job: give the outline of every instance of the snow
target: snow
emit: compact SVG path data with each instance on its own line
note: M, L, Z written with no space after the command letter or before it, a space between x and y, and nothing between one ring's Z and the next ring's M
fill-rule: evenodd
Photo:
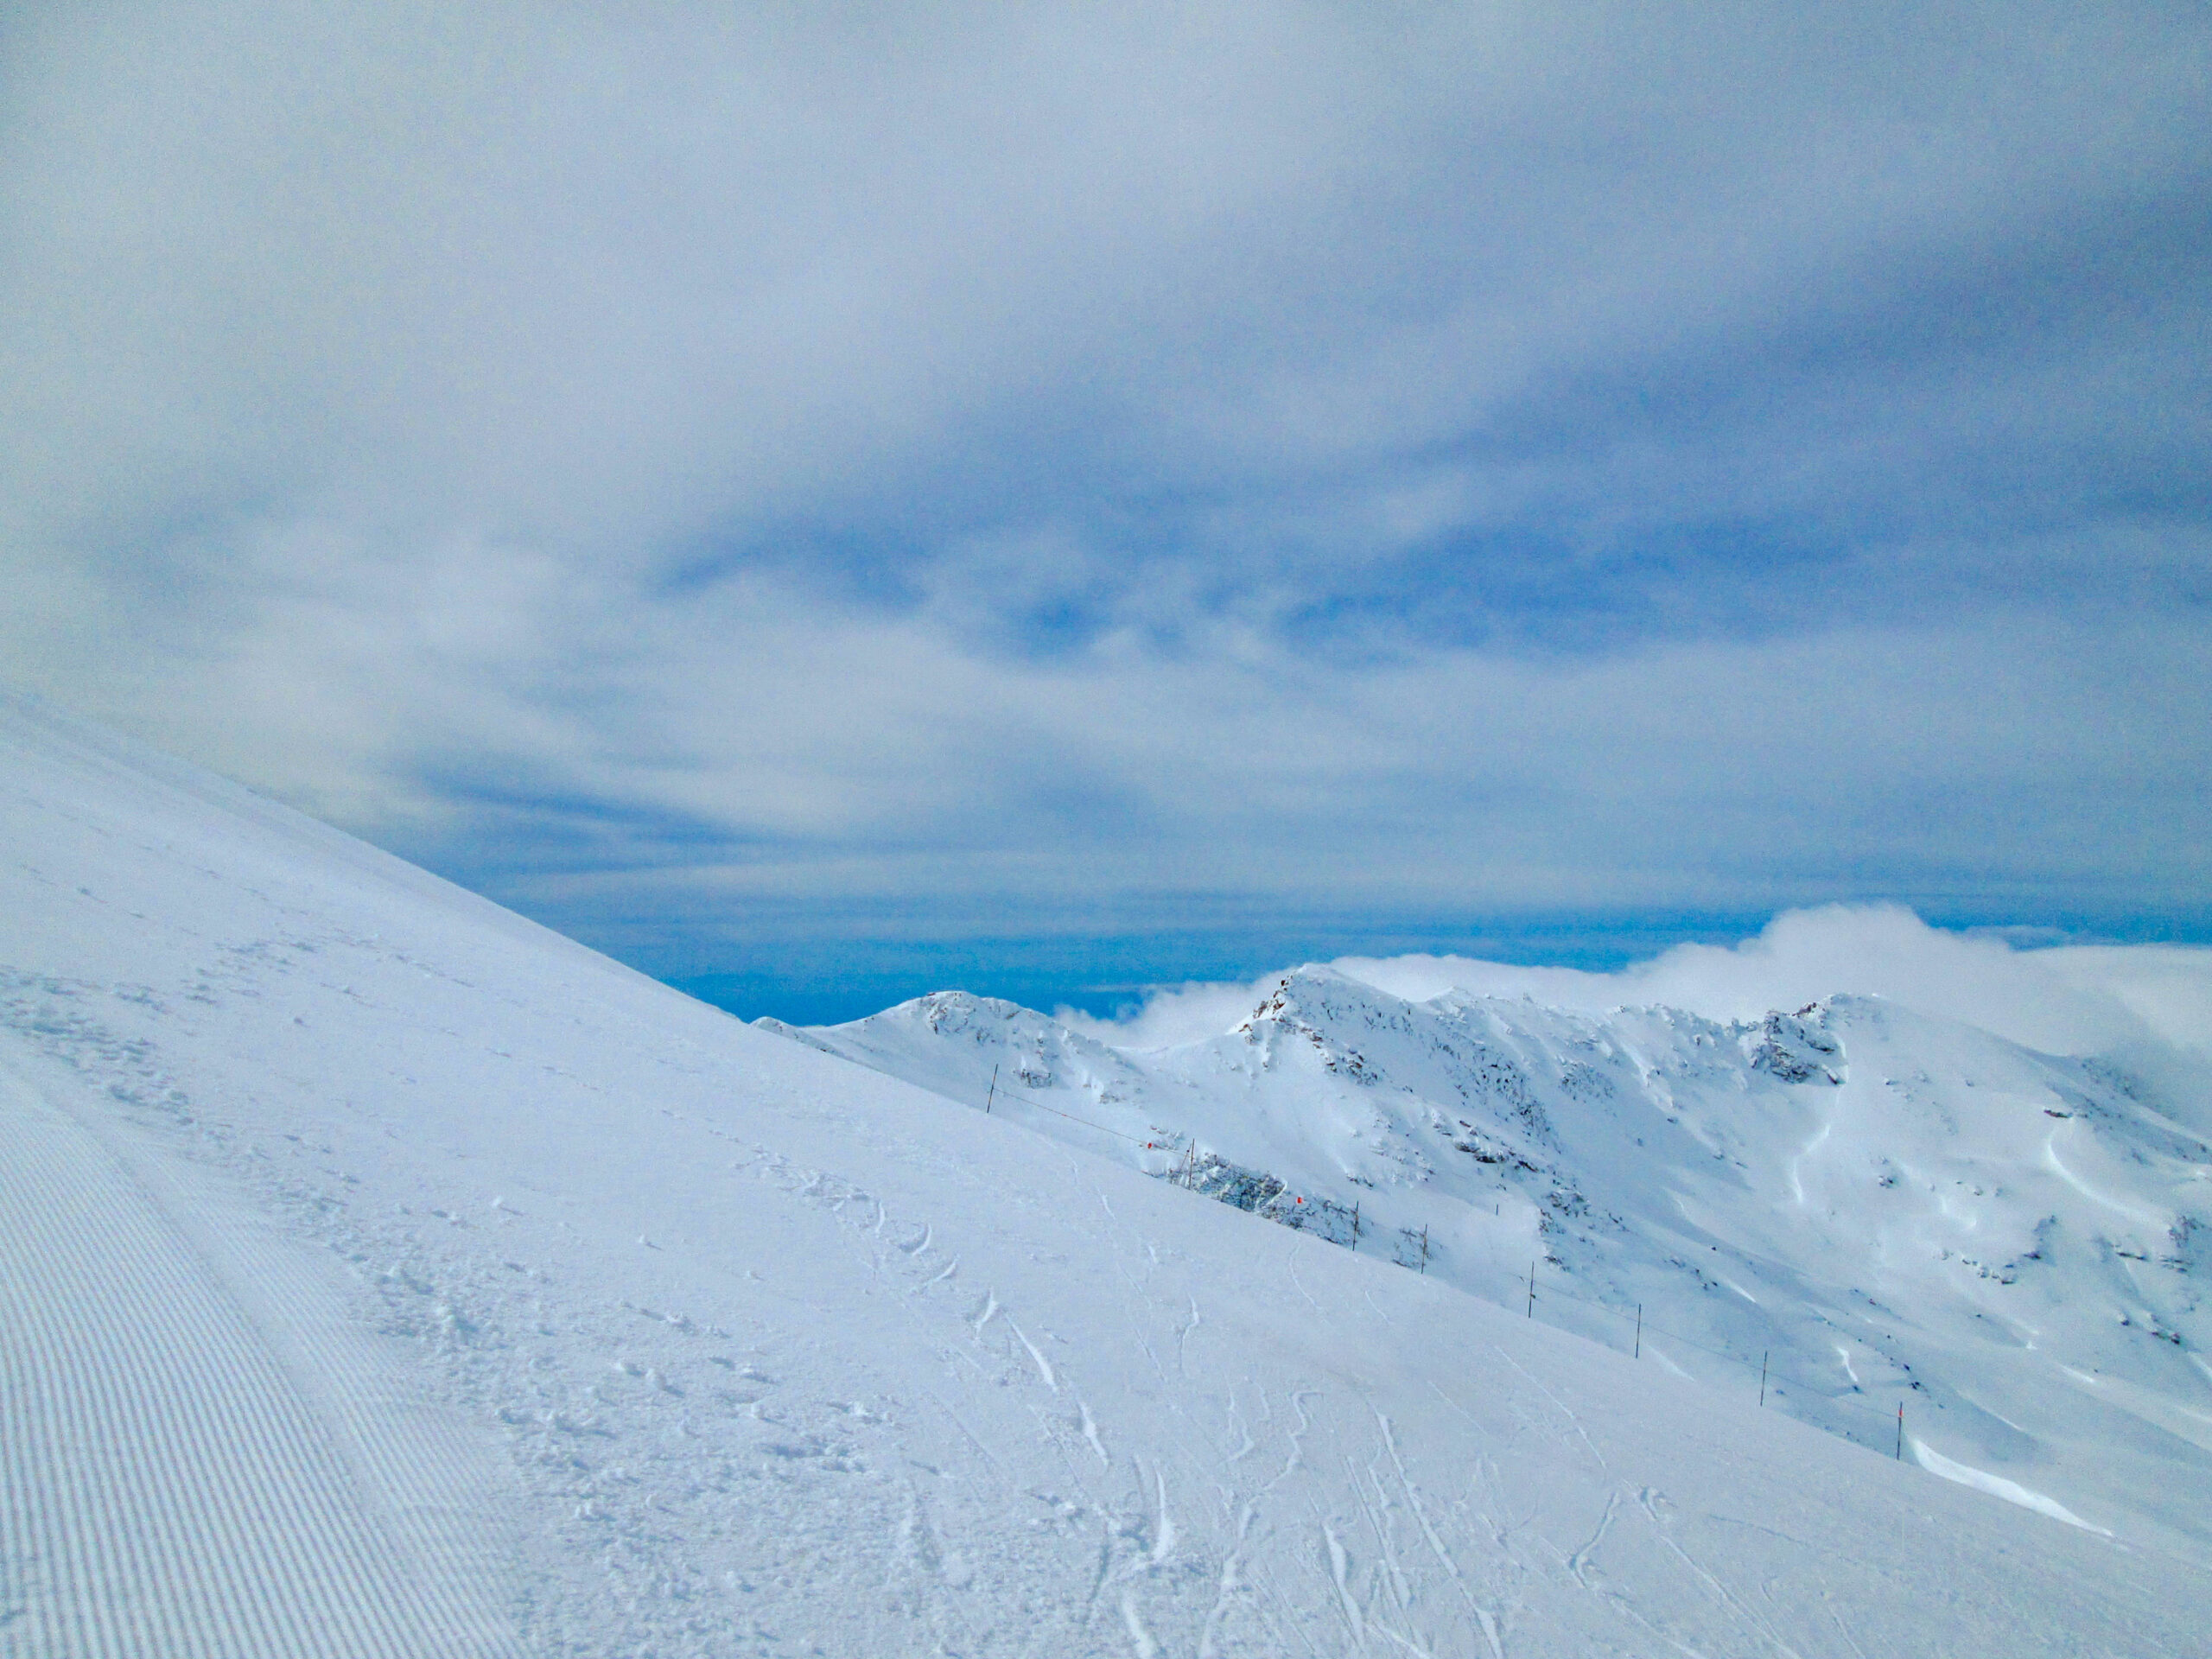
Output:
M1016 1005L943 992L846 1026L790 1034L974 1106L997 1076L996 1113L1190 1189L1525 1311L1679 1370L1880 1451L1897 1447L1900 1404L1928 1468L1984 1470L1977 1489L2204 1560L2212 1542L2205 1351L2212 1329L2201 1294L2212 1229L2212 1163L2189 1105L2108 1058L2044 1054L1960 1020L1857 995L1726 1022L1666 1006L1583 1012L1452 989L1415 1001L1325 967L1281 974L1225 1033L1156 1047L1117 1045Z
M2005 1478L1946 1458L1916 1438L1910 1442L1916 1462L1935 1474L2071 1525L2109 1536L2109 1532L2081 1519L2053 1499Z
M0 729L0 1654L15 1655L571 1654L1503 1655L2184 1652L2212 1602L2202 1568L2139 1539L2100 1537L1818 1432L1740 1396L1487 1303L1461 1288L1148 1178L1118 1142L1035 1111L991 1116L718 1014L282 808L33 707L7 706ZM1536 1236L1525 1191L1491 1230ZM1312 1070L1320 1053L1281 1025L1276 1052ZM1343 1116L1330 1147L1365 1146L1370 1125ZM1682 1142L1720 1128L1685 1109Z

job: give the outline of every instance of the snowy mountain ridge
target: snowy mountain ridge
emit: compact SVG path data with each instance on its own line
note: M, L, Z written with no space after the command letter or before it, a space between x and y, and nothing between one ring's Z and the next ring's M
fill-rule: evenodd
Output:
M2212 1267L2212 1169L2206 1140L2141 1079L2105 1060L2041 1054L1963 1023L1850 995L1747 1021L1719 1021L1666 1007L1623 1007L1600 1017L1459 991L1414 1002L1324 967L1285 973L1248 1015L1216 1038L1151 1050L1122 1049L1012 1003L942 992L848 1025L791 1033L817 1046L1235 1204L1538 1316L1849 1437L2092 1528L2212 1542L2212 1375L2202 1287Z

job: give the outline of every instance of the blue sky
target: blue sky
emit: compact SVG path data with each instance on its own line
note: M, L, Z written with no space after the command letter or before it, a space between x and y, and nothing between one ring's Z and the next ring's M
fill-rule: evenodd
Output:
M2137 939L2212 938L2212 22L2187 6L1483 6L963 9L184 4L17 8L0 25L0 654L7 680L245 779L645 968L756 1012L824 1019L944 983L1101 1007L1141 983L1243 976L1298 957L1420 949L1607 966L1685 938L1734 938L1788 906L1894 899L1936 920Z

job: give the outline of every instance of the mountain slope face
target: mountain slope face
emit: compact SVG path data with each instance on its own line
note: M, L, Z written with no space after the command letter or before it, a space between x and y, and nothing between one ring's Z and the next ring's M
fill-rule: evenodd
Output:
M79 728L0 703L0 1654L12 1659L336 1656L1243 1656L2136 1655L2189 1652L2212 1617L2212 1579L2199 1567L2007 1506L1421 1276L1280 1227L724 1016L292 813Z
M1515 1001L1456 994L1411 1003L1323 968L1287 974L1247 1020L1213 1039L1146 1052L1114 1048L1013 1004L941 993L849 1025L791 1034L887 1071L1370 1255L1402 1265L1853 1440L2059 1516L2201 1555L2212 1538L2212 1321L2202 1301L2212 1252L2212 1169L2206 1141L2125 1071L2097 1061L2056 1058L1877 999L1843 997L1741 1026L1653 1007L1592 1018Z

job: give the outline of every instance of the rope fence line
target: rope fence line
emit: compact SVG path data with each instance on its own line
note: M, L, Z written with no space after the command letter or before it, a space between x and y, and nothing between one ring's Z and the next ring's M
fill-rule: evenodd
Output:
M1646 1332L1681 1344L1726 1363L1743 1368L1747 1378L1753 1369L1747 1357L1645 1320L1641 1304L1628 1309L1553 1285L1544 1285L1541 1299L1533 1262L1528 1279L1526 1306L1531 1319L1537 1300L1572 1301L1625 1322L1634 1320L1637 1357ZM1889 1429L1893 1421L1891 1413L1828 1393L1821 1383L1770 1367L1770 1350L1767 1350L1758 1364L1760 1403L1764 1407L1768 1392L1781 1395L1784 1381L1801 1390L1796 1397L1810 1399L1827 1409L1846 1413ZM1149 1140L1117 1130L1033 1100L1019 1101L1025 1109L1046 1112L1104 1135L1147 1149L1160 1149L1163 1144L1158 1135ZM1895 1417L1895 1456L1902 1458L1904 1405L1901 1399ZM1420 1269L1425 1273L1432 1254L1426 1226L1418 1230L1423 1255ZM1354 1236L1345 1247L1358 1254L1359 1232L1354 1205ZM1185 1150L1195 1159L1196 1140L1185 1135ZM1284 1219L1267 1211L1252 1211L1281 1224ZM1493 1273L1498 1272L1495 1257L1488 1263ZM997 1072L995 1067L992 1086L994 1103ZM1910 1381L1904 1387L1916 1390L1920 1384ZM1518 1286L1518 1274L1504 1281ZM1415 1230L1400 1230L1411 1238ZM1409 1267L1414 1264L1395 1261L1393 1264ZM1334 1243L1329 1233L1317 1235ZM1175 1179L1177 1172L1170 1171L1166 1178ZM1303 1195L1294 1201L1303 1205ZM1294 1226L1294 1230L1314 1230Z
M1113 1129L1057 1109L1033 1101L1023 1100L1019 1102L1025 1109L1047 1112L1106 1135L1146 1147L1154 1147L1157 1142ZM1018 1098L1010 1093L1010 1100ZM987 1104L987 1115L990 1109Z
M1553 1300L1569 1300L1635 1325L1638 1349L1643 1336L1662 1336L1744 1370L1747 1379L1755 1369L1765 1378L1766 1390L1779 1395L1785 1382L1798 1389L1797 1398L1808 1398L1826 1408L1851 1414L1886 1428L1892 1423L1892 1413L1829 1392L1823 1384L1770 1365L1771 1349L1764 1351L1756 1368L1746 1355L1655 1324L1643 1317L1641 1306L1624 1307L1536 1280L1532 1271L1529 1304L1532 1318L1535 1302ZM1901 1385L1908 1391L1918 1391L1916 1381Z

